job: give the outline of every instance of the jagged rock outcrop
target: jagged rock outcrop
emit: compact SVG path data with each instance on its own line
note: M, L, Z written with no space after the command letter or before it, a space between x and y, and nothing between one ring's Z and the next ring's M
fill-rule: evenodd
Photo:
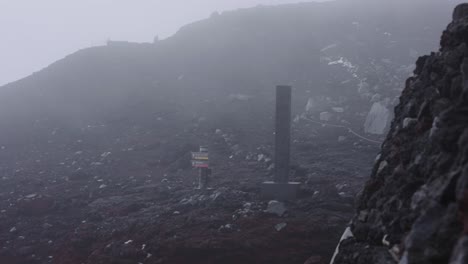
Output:
M414 76L408 79L399 104L395 110L395 117L386 140L382 146L381 154L377 157L373 172L358 200L356 215L351 223L352 236L348 234L341 242L334 260L334 264L363 263L446 263L457 264L468 263L468 3L457 6L452 22L442 36L440 51L418 59Z

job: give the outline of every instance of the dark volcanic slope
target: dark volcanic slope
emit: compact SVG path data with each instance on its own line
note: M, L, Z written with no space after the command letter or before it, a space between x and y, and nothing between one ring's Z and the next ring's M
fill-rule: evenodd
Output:
M371 178L366 185L358 206L358 212L353 221L351 230L354 236L342 241L335 263L395 263L400 259L400 263L448 263L459 264L468 263L468 91L468 4L463 4L455 10L452 22L442 36L440 52L419 58L414 76L409 79L395 111L396 116L373 171Z
M0 127L10 142L17 131L15 126L24 125L22 131L27 131L32 121L46 119L79 126L91 120L102 120L110 115L125 115L130 111L128 106L138 106L139 114L154 111L152 105L174 102L180 106L186 106L193 111L204 101L219 99L213 112L223 111L228 95L240 93L255 97L260 107L271 98L271 87L279 83L291 84L295 86L296 105L302 109L310 96L329 96L335 100L339 97L358 97L358 85L363 83L371 89L365 95L370 98L376 93L391 100L399 93L399 88L411 69L414 59L436 47L435 39L448 21L451 5L439 0L418 0L395 3L387 1L341 1L325 3L307 3L274 7L260 7L224 13L184 27L174 37L152 44L118 44L82 50L29 77L0 88ZM369 108L368 99L360 103Z

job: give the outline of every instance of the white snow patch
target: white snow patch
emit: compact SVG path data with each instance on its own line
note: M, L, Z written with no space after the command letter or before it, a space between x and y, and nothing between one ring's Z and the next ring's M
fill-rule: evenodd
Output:
M350 227L347 227L343 234L337 247L335 251L331 261L330 264L334 264L335 259L339 252L339 247L342 241L343 241L349 238L354 237L354 234L352 232Z
M332 107L332 110L337 113L344 113L344 108L340 107Z
M36 197L38 195L34 193L35 194L30 194L26 196L25 197L25 198L30 199L32 199Z
M110 154L111 156L111 152L103 152L105 153L101 154L101 158L105 158L109 156Z
M380 162L378 169L377 174L379 174L388 166L388 162L384 160L385 161Z
M331 44L327 46L320 50L322 52L324 52L331 49L338 47L338 44L336 43L332 44Z
M229 100L230 100L247 101L253 98L253 96L244 94L231 94L228 96Z
M320 120L323 121L330 121L332 119L333 115L331 113L327 112L323 112L321 113L320 114Z
M390 113L389 109L380 102L377 102L373 104L373 105L367 116L364 126L365 132L371 134L376 134L380 135L384 134L386 128L390 117Z
M388 247L390 246L390 242L387 240L388 236L389 235L385 235L382 240L382 244Z
M352 63L345 58L342 57L338 60L329 62L328 65L340 65L340 64L344 67L351 69L357 68L352 64Z
M315 105L315 100L313 98L309 98L306 106L306 112L309 112L314 109L314 108L316 104Z

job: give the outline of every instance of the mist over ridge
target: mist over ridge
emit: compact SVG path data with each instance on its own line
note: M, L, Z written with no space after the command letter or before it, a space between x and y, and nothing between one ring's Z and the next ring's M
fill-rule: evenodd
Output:
M17 264L135 264L240 264L300 264L437 263L466 264L468 243L468 120L468 4L458 5L462 0L344 0L282 4L289 1L269 1L270 5L251 6L250 1L204 1L222 9L207 16L200 2L173 3L177 10L166 15L178 21L193 7L193 22L184 25L173 34L142 38L141 32L162 30L151 22L142 29L132 24L158 14L149 8L141 11L135 2L126 10L126 2L97 2L93 4L108 7L102 14L98 8L89 10L95 17L85 18L84 5L56 1L53 10L74 10L74 14L55 12L50 15L69 22L82 15L84 24L93 24L96 17L112 26L114 36L72 53L31 75L0 87L0 263ZM72 30L53 35L64 38L50 46L33 37L42 23L31 18L22 27L33 21L38 24L27 30L43 50L34 60L64 43ZM38 2L12 13L15 19L48 7ZM102 30L97 23L88 36L77 33L70 41L86 41ZM27 58L26 46L12 47L24 51ZM3 63L17 62L8 57Z

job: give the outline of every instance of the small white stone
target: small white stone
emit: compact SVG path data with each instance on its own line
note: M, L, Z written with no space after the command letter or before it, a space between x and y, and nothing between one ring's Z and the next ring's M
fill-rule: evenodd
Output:
M275 227L275 229L279 232L284 229L287 225L287 223L279 223L281 224L277 224Z
M268 206L265 212L273 214L275 214L280 217L284 215L284 214L287 210L284 204L278 201L273 200L268 203Z
M30 199L34 198L38 195L36 194L30 194L26 196L25 197L25 198Z
M337 113L344 113L344 108L340 107L333 107L332 110Z
M109 157L107 156L111 155L111 152L103 152L105 153L101 154L101 157L104 158Z

